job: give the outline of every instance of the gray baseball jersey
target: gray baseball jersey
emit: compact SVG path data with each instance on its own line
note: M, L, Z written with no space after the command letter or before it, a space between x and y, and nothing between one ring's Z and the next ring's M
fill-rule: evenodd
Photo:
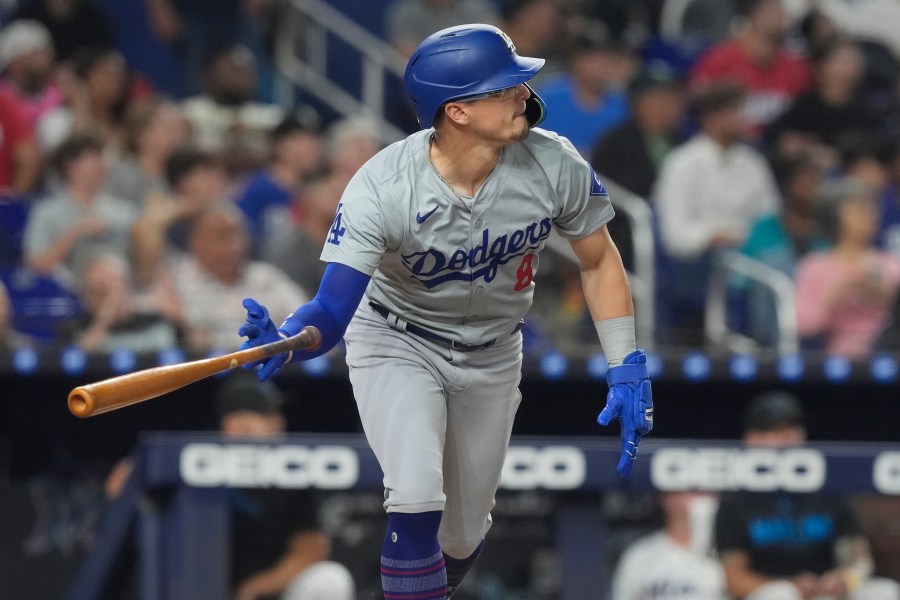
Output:
M593 171L566 139L535 127L525 141L504 147L493 171L471 202L458 198L431 167L428 158L430 130L421 131L381 151L358 171L346 188L321 257L323 261L340 263L372 276L365 300L385 306L393 313L451 339L466 344L481 344L510 332L531 306L539 254L554 225L562 236L575 239L588 236L610 220L614 213L606 191Z

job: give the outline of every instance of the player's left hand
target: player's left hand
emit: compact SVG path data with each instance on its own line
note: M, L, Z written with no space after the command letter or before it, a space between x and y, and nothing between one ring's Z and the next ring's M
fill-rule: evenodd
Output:
M249 338L240 345L239 350L256 347L282 339L274 323L270 318L267 308L251 298L245 298L242 303L247 312L246 322L238 329L239 336L245 336ZM244 369L252 369L260 364L264 365L257 377L262 381L271 377L284 363L284 355L276 355L264 361L258 361L244 365Z
M627 477L637 456L639 446L642 436L648 434L653 429L653 410L652 391L646 364L646 353L639 349L627 356L623 364L610 368L607 372L607 380L609 387L606 406L598 416L598 422L605 427L618 417L621 427L622 453L616 469L621 477Z

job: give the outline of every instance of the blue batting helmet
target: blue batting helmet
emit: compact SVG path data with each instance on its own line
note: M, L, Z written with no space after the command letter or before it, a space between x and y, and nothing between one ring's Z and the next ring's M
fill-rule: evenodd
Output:
M424 40L412 54L405 71L404 82L414 107L421 128L431 127L440 107L450 101L500 90L524 83L534 77L544 64L544 59L518 56L510 38L498 28L484 24L470 24L452 27L436 32ZM530 93L526 106L525 116L532 127L540 123L544 118L546 107L534 90L526 83Z

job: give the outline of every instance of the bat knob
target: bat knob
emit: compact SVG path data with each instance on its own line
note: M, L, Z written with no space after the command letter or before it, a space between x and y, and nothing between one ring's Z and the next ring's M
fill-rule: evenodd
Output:
M83 388L76 388L69 393L67 401L70 412L74 415L81 418L85 418L91 415L94 409L94 402L92 397L89 392Z

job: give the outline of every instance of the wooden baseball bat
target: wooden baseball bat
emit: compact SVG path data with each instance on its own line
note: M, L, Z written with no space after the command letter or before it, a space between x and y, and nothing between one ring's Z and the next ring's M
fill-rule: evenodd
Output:
M230 353L226 355L177 364L146 369L78 387L68 394L68 406L71 413L80 418L85 418L122 408L160 396L210 376L249 363L296 350L317 350L321 344L321 334L317 328L308 325L294 336L260 346Z

